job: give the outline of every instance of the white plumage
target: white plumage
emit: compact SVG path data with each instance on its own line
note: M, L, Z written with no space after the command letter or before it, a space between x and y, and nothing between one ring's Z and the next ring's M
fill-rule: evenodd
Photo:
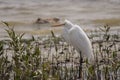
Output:
M92 46L90 41L86 34L82 29L80 26L73 24L69 21L67 20L65 20L65 24L63 30L63 34L62 34L64 38L66 41L67 42L71 44L77 51L78 52L80 53L81 52L82 57L85 57L89 59L89 60L92 59L93 61L94 56L93 58Z

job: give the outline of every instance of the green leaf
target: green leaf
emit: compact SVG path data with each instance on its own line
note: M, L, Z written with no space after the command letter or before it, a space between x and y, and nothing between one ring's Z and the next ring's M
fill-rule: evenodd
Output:
M2 21L8 28L9 26L10 25L6 22L4 21Z

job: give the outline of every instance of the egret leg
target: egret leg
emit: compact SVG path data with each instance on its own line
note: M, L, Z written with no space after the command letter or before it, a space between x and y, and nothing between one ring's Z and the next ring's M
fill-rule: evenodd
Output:
M82 79L82 65L83 59L80 51L80 56L79 63L80 61L79 66L79 79Z

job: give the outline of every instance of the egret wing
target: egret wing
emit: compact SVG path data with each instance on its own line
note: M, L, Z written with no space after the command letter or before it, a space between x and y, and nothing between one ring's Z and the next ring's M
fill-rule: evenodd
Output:
M74 47L75 47L77 51L82 53L82 56L85 56L89 58L89 56L90 58L92 54L93 55L92 53L92 49L90 41L85 33L79 26L75 25L74 27L69 30L69 33L70 41L73 46Z

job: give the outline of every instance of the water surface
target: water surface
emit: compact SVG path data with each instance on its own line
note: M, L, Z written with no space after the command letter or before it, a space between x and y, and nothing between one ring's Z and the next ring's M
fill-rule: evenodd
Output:
M38 17L45 18L57 17L63 20L66 19L67 19L73 22L74 23L81 25L82 28L85 29L90 29L88 30L94 29L105 24L110 24L112 27L117 28L117 31L120 31L120 0L0 0L0 21L4 21L8 22L12 25L10 26L14 26L15 30L19 33L23 33L24 32L28 35L38 35L43 34L47 35L45 33L49 34L50 30L52 29L56 30L56 29L50 27L50 25L42 25L34 24L35 21ZM0 38L4 38L6 34L6 33L4 29L6 28L5 25L4 26L2 22L0 24ZM59 32L59 29L58 28L57 31L55 32Z

